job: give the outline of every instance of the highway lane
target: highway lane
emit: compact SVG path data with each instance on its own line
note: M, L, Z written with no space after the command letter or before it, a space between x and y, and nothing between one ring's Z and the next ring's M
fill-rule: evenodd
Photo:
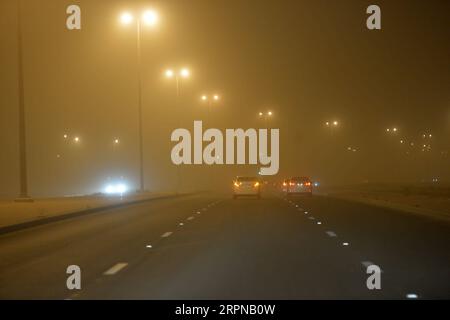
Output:
M250 199L232 200L229 195L212 195L205 194L177 199L160 200L95 214L5 235L0 237L0 298L102 299L117 299L315 299L319 298L372 299L386 298L403 299L409 294L415 294L420 298L450 298L450 225L390 210L319 196L284 199L275 195L266 195L262 200ZM81 265L82 273L82 290L75 292L65 289L65 268L71 264ZM366 286L366 264L374 263L382 267L381 290L368 290Z

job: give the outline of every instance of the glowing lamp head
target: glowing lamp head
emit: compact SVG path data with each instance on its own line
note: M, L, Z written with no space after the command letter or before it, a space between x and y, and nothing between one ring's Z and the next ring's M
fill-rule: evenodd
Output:
M217 101L221 98L217 95L214 95L213 98L216 102Z
M147 25L152 26L156 25L158 22L158 15L155 11L151 10L148 10L143 13L142 18L143 23Z
M121 23L125 25L129 25L133 21L133 17L131 13L127 12L126 12L122 14L120 18Z
M174 76L174 71L170 69L168 70L166 70L165 75L167 78L173 78Z
M204 95L200 98L204 101L208 100L208 97L205 95Z
M180 71L180 76L184 78L188 78L190 75L190 73L188 69L185 68Z

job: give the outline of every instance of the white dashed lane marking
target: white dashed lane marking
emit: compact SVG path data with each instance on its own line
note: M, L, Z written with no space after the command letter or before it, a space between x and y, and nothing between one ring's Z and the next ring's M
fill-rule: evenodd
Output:
M192 216L190 217L188 217L187 220L193 220L195 218Z
M118 263L112 267L106 271L105 270L104 275L113 275L117 273L128 265L127 263Z
M331 237L337 237L336 233L332 231L327 231L326 234Z
M173 233L171 232L165 232L161 237L163 238L168 237Z

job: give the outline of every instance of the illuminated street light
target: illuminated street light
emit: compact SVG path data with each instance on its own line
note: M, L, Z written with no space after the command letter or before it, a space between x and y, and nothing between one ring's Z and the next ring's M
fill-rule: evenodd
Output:
M210 114L212 106L213 103L217 103L220 99L220 96L216 94L215 93L212 97L212 100L209 96L205 95L201 96L201 100L208 103L208 111Z
M121 23L127 25L131 23L132 23L133 19L133 15L132 14L128 12L124 12L120 17L120 19Z
M190 71L188 69L184 68L180 71L180 73L181 77L186 78L188 78L190 75Z
M190 77L190 70L186 68L183 68L176 72L172 69L167 69L165 72L166 78L171 79L175 78L176 88L176 112L181 113L180 100L181 92L182 80ZM181 181L181 177L180 166L177 166L176 191L178 193L180 190Z
M115 144L119 144L120 142L120 140L119 139L115 139L114 142Z
M165 74L167 78L173 78L174 76L174 74L173 70L168 69L170 70L166 70Z
M259 112L259 114L258 114L260 118L263 118L265 123L265 127L268 127L268 120L273 114L273 112L269 110L265 113L263 112Z
M80 138L79 137L75 137L74 140L75 144L76 143L80 142Z
M182 79L186 79L190 77L190 70L186 68L182 68L177 74L173 69L167 69L165 72L165 74L166 78L170 79L175 78L176 82L177 92L177 97L179 97L180 93L181 78Z
M140 177L140 190L142 193L145 189L144 181L143 146L143 131L142 108L142 80L141 69L142 71L141 62L141 29L143 24L149 26L153 26L157 24L158 20L158 16L156 12L152 10L147 10L142 13L140 18L136 19L136 32L137 44L136 48L137 54L137 67L138 89L138 122L139 144L139 155ZM125 12L121 14L120 19L121 23L125 25L130 25L134 20L134 16L129 12Z
M395 133L399 130L398 129L397 127L392 127L394 128L388 128L387 127L386 132L391 133Z
M142 20L146 25L153 26L157 24L158 20L158 16L156 12L152 10L148 10L144 12L142 16Z
M66 135L65 133L63 136L64 139L67 139L68 137L67 133Z
M326 121L325 124L327 127L334 126L332 127L337 127L339 125L339 121L335 120L331 121Z

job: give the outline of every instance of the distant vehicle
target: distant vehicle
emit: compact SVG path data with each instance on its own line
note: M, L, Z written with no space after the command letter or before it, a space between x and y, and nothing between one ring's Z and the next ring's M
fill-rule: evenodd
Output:
M289 190L288 189L289 179L285 179L282 184L282 192L285 193Z
M235 199L240 196L255 196L259 199L261 196L261 184L258 178L256 177L237 177L234 182L233 187L233 198Z
M285 180L284 181L282 187L283 192L287 195L285 196L298 195L304 194L307 195L312 195L312 184L311 180L307 177L293 177L293 178Z

